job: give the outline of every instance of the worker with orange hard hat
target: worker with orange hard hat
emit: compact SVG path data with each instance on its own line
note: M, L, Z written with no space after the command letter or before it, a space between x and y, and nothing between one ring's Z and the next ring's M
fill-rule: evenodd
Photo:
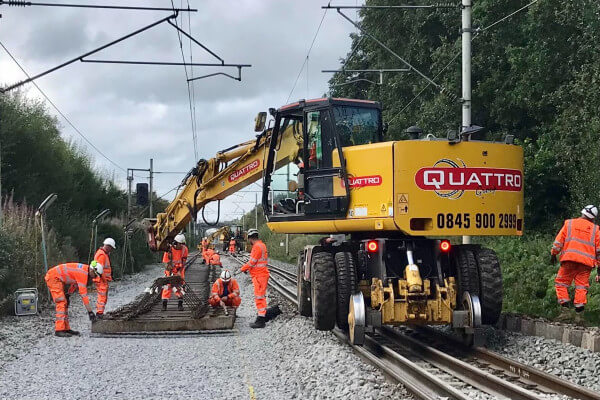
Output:
M164 252L163 259L163 263L165 263L165 277L178 275L185 279L185 265L188 255L188 249L185 243L185 237L182 233L175 236L172 246L171 244L168 251ZM183 294L180 289L174 288L169 283L163 287L162 296L162 310L166 311L168 302L174 291L178 301L178 310L183 311Z
M209 304L214 307L222 306L237 307L241 304L240 290L238 282L232 278L232 274L226 269L221 272L220 277L216 280L212 286L211 295L209 299Z
M91 308L87 292L87 286L90 280L102 275L103 271L103 266L94 261L90 265L79 263L66 263L55 266L49 269L45 276L45 280L55 305L56 314L55 327L55 335L61 337L69 337L80 333L71 329L68 320L68 296L65 292L65 286L75 287L81 297L89 317L92 322L96 321L96 316Z
M266 293L268 282L270 275L268 268L268 254L266 245L258 238L258 230L251 228L248 232L248 238L252 246L250 257L248 262L241 267L240 271L245 273L249 272L253 282L255 298L255 303L257 310L257 320L249 326L253 328L261 328L265 327L266 320L267 306Z
M97 263L103 266L103 271L101 275L96 277L93 281L96 287L97 293L96 313L97 317L101 319L103 316L108 296L109 282L112 281L112 272L110 258L109 256L112 251L116 249L116 244L114 239L110 238L106 238L103 243L103 246L98 249L95 254L94 259Z
M568 290L574 279L575 283L575 294L573 303L576 311L575 318L577 322L583 322L582 313L587 302L587 293L589 285L589 279L592 269L599 264L598 258L600 254L600 229L594 222L598 214L598 207L589 205L582 209L580 218L566 220L562 228L556 237L551 250L551 264L555 264L560 253L560 267L555 280L555 288L559 304L563 307L558 320L569 320L569 308L571 301ZM600 280L596 276L596 281Z
M230 254L234 254L236 251L236 242L234 238L232 238L229 242L229 250Z

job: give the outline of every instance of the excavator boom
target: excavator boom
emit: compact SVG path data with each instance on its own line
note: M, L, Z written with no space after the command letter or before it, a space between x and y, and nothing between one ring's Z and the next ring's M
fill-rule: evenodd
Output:
M271 129L266 129L256 139L239 144L219 152L212 158L208 160L201 159L182 181L183 188L169 205L163 213L159 213L155 220L151 220L151 225L148 230L148 239L150 248L155 251L164 250L175 235L183 230L190 221L196 218L197 212L203 209L208 203L221 200L255 182L262 178L265 162L265 155L271 141ZM296 124L285 129L283 134L278 139L277 164L289 163L295 159L302 144L301 127Z

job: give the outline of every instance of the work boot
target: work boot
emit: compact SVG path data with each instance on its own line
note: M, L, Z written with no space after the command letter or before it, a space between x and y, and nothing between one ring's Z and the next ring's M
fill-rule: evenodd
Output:
M69 329L70 330L64 331L67 333L74 336L79 336L81 332L73 330Z
M568 305L562 305L561 308L559 315L555 318L555 321L560 322L569 322L572 318L571 311L568 307ZM569 303L564 303L567 304Z
M273 306L268 308L266 312L265 321L266 322L270 321L274 319L279 315L282 313L282 312L277 304Z
M66 331L55 331L55 336L60 337L71 337L71 334Z
M103 313L97 313L96 316L97 319L102 320L103 318Z
M184 310L183 305L183 300L179 300L178 303L178 311L182 311Z
M573 321L575 325L584 326L585 326L585 320L583 310L584 312L584 308L583 306L581 307L575 307L575 315Z
M167 309L167 304L168 300L164 299L162 302L162 311L166 311Z
M265 328L266 318L262 316L257 316L257 318L255 322L251 324L250 325L251 328Z

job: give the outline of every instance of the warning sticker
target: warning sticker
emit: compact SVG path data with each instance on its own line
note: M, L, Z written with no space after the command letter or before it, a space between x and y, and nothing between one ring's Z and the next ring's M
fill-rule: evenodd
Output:
M408 214L408 200L409 196L408 193L401 193L399 194L398 195L398 210L400 215L403 215Z

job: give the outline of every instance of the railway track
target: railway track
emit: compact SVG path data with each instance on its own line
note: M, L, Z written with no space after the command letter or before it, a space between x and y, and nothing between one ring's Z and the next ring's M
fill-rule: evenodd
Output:
M289 301L296 305L297 305L296 284L296 275L284 269L275 266L271 264L268 264L269 270L271 272L271 276L269 280L269 285ZM231 257L241 265L242 265L248 261L249 256L245 254L238 254Z
M354 351L396 381L401 383L416 397L422 399L448 398L462 400L477 398L532 399L546 399L560 396L588 400L600 400L600 394L547 373L502 356L484 348L466 348L448 336L437 330L429 328L412 328L397 329L382 327L369 332L364 346L354 346L349 343L346 333L338 329L332 331L339 339L353 347ZM296 275L279 267L268 264L272 274L268 285L296 305ZM241 265L247 261L248 255L241 254L234 257Z

